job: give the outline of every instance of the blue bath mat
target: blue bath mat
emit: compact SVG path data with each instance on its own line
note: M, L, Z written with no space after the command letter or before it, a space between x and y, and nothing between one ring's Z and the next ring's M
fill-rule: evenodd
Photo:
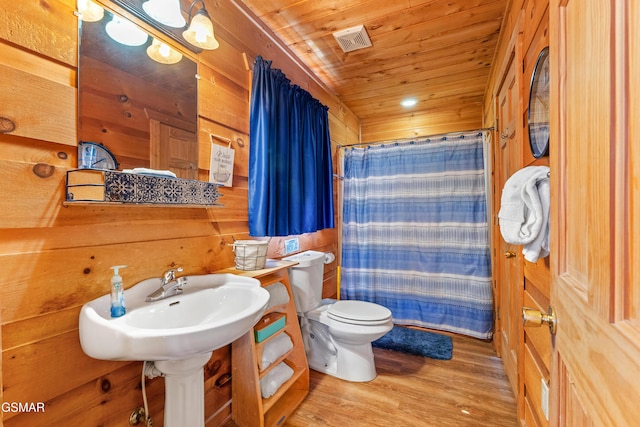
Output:
M372 345L379 348L397 351L414 355L422 356L442 360L450 360L452 356L453 343L451 337L426 331L397 326L394 326L392 330L381 338L373 342Z

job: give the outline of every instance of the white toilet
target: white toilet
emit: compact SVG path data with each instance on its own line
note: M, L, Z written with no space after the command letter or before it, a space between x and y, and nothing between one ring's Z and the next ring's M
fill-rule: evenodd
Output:
M383 306L374 303L350 300L337 301L328 299L322 300L322 290L325 256L329 254L315 251L307 251L282 259L299 263L288 270L295 304L300 319L301 331L310 368L349 381L359 382L372 381L376 376L376 372L371 344L391 330L393 326L391 311Z

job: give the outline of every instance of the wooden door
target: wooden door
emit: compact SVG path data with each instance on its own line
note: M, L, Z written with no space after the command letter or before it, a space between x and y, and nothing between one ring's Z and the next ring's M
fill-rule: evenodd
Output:
M520 418L527 427L549 427L549 394L551 355L551 335L548 327L532 327L523 328L523 345L521 355L521 398L519 402ZM526 0L523 46L526 46L523 57L523 86L522 90L523 106L523 167L544 165L549 166L549 157L534 158L530 146L527 117L529 110L530 86L536 64L543 49L549 46L549 27L548 0ZM550 258L546 257L534 263L523 261L524 283L523 306L545 312L549 306L551 276L550 271Z
M558 320L557 333L553 341L551 389L551 424L562 426L638 426L640 415L640 204L640 83L636 77L640 72L640 2L624 0L552 0L550 5L551 87L551 142L550 149L552 194L551 221L551 303Z
M502 359L506 372L516 396L519 392L519 386L518 365L521 329L521 314L523 281L521 263L521 249L517 246L507 243L502 238L497 226L494 235L498 238L496 246L499 250L495 258L499 292L497 297L498 305L497 312L499 319L496 330L498 343L497 348ZM496 149L496 183L494 191L499 194L494 195L496 215L500 208L500 201L504 184L511 175L521 167L522 150L518 128L519 100L518 68L515 53L511 58L498 94L498 131L499 139Z
M185 130L151 119L150 122L150 167L153 169L166 170L170 170L175 173L180 178L198 180L198 145L196 132Z

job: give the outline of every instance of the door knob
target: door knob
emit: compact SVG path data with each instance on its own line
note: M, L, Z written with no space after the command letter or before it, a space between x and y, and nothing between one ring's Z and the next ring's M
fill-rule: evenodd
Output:
M544 324L548 325L551 334L555 335L557 327L557 320L554 315L551 307L548 308L548 314L532 308L524 307L522 309L522 318L524 327L530 326L534 326L538 327Z
M516 253L511 251L506 251L505 250L504 255L507 258L511 258L516 257Z

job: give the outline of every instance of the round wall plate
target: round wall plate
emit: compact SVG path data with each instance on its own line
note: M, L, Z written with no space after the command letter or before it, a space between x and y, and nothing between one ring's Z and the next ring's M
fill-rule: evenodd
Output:
M81 141L78 145L78 169L96 169L117 170L119 165L113 153L103 145L93 142Z
M545 47L541 52L538 57L531 81L528 114L528 125L529 139L531 151L534 157L539 158L547 154L548 150L550 130L549 91L549 48Z

